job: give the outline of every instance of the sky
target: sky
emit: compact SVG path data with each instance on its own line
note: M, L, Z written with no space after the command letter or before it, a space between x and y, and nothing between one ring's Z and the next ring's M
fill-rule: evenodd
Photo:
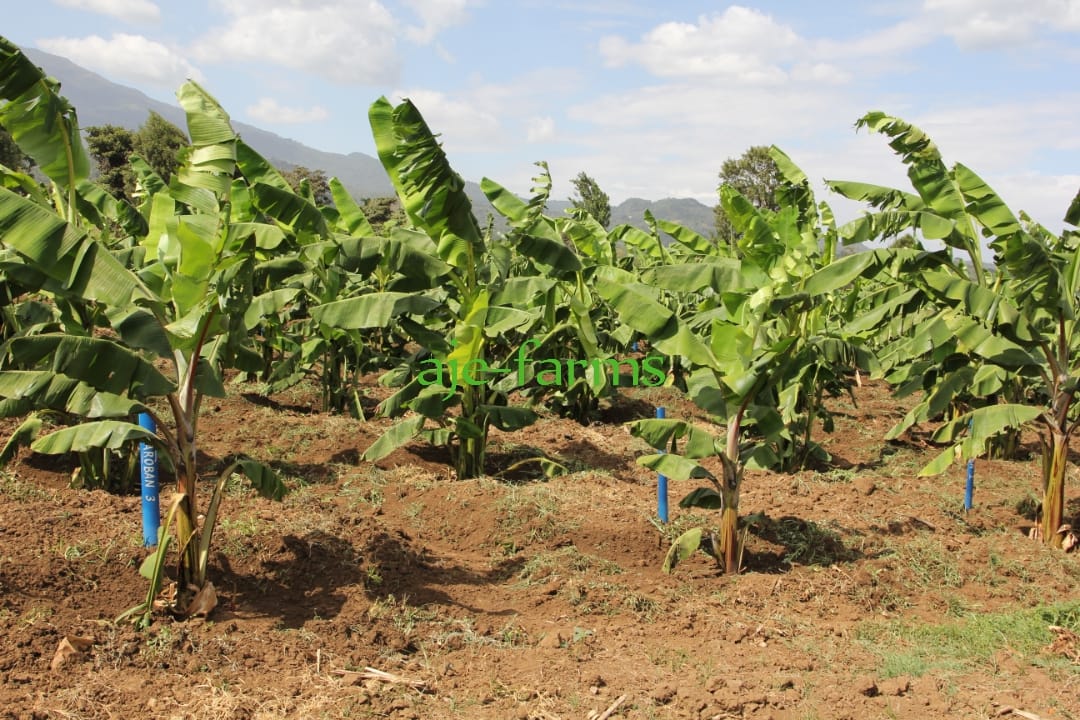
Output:
M454 168L469 180L488 177L526 196L541 159L550 165L556 198L570 197L572 178L584 170L618 203L628 198L692 197L715 206L720 166L753 145L778 145L805 171L842 219L854 217L861 207L823 190L822 179L855 180L909 188L904 168L881 135L855 129L854 122L868 111L883 111L920 126L936 141L948 163L961 162L981 175L1015 211L1023 210L1055 231L1080 185L1080 0L861 0L857 2L562 0L45 0L33 3L0 0L7 7L0 33L18 44L61 55L112 80L169 102L186 77L201 82L235 118L325 151L375 154L366 109L380 96L412 99L441 140Z

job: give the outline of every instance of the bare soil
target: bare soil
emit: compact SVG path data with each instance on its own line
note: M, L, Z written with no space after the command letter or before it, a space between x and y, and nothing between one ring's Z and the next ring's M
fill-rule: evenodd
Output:
M697 483L671 483L672 523L656 522L656 480L634 458L651 451L622 425L665 404L669 417L706 418L664 388L627 392L591 426L551 417L521 432L493 435L487 478L454 480L442 452L417 444L372 466L358 456L388 424L320 413L310 391L266 398L248 386L232 384L229 399L206 401L200 428L206 479L233 453L244 452L275 465L295 489L281 504L260 499L238 481L224 502L210 574L221 602L207 619L177 621L161 615L145 632L113 619L144 597L139 497L69 488L73 462L23 453L0 479L0 716L14 718L455 718L545 720L576 718L992 718L1020 711L1043 718L1080 718L1080 655L1065 635L1030 648L1002 631L995 641L952 654L946 641L975 638L974 624L1080 599L1080 552L1067 555L1026 539L1040 485L1038 459L977 462L975 509L963 513L963 467L930 479L916 474L938 451L921 433L890 444L881 438L905 411L881 384L870 384L835 402L836 431L819 435L834 459L826 466L791 474L748 472L741 513L764 513L749 535L744 574L727 577L702 553L665 575L660 565L677 532L717 518L677 508L677 501ZM508 467L540 453L560 462L571 474L543 480L526 465L500 477ZM92 642L53 671L49 665L64 638ZM1068 514L1080 528L1080 487L1071 480ZM369 411L386 390L371 384ZM392 674L367 678L366 667ZM1039 622L1062 622L1046 611Z

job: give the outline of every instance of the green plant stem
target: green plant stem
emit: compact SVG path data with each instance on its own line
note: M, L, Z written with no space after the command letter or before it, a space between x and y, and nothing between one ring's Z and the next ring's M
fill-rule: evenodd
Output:
M1069 441L1068 435L1053 427L1049 434L1049 444L1044 446L1043 468L1044 482L1043 516L1042 521L1042 536L1044 543L1053 547L1061 547L1063 536L1057 532L1062 525L1064 506L1064 484L1066 471Z

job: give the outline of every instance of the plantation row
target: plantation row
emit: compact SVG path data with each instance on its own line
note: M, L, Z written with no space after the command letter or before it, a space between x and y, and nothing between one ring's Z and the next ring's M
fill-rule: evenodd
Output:
M1044 438L1043 541L1055 546L1076 542L1062 518L1067 450L1076 422L1080 233L1056 235L1014 212L968 167L946 167L935 145L918 128L882 113L868 113L858 124L886 136L908 170L914 192L854 182L829 182L831 190L870 205L865 216L838 228L827 204L816 200L805 174L778 148L769 153L783 175L776 212L758 209L730 186L720 187L720 202L738 239L724 244L647 214L650 232L623 225L608 231L588 215L545 216L552 181L543 162L527 201L485 178L481 188L510 225L503 235L480 223L434 135L412 103L375 102L368 113L377 151L406 213L409 225L378 233L338 180L330 180L333 204L317 203L308 185L295 192L282 174L237 136L221 106L194 82L177 91L192 143L168 183L137 155L130 160L137 179L136 202L113 196L92 181L74 110L18 48L0 37L0 121L47 181L0 165L0 277L3 314L0 389L2 416L27 418L3 452L4 460L28 442L36 453L79 453L85 482L106 482L117 451L141 441L157 444L179 488L157 553L150 558L146 619L159 588L170 538L180 554L175 610L183 615L206 587L209 547L225 482L233 472L243 472L264 496L280 498L285 486L269 467L238 453L200 508L196 486L198 418L203 397L224 395L223 375L235 369L280 391L312 375L320 380L326 409L362 414L357 378L376 369L395 390L378 412L400 419L363 454L373 461L416 439L449 448L459 479L482 474L489 429L516 430L535 422L539 406L585 421L620 384L620 360L645 347L637 379L674 384L727 428L722 438L679 420L637 420L631 430L661 451L639 462L672 478L708 480L683 503L722 511L717 534L694 529L675 542L668 568L700 547L731 573L740 568L739 496L745 467L796 468L824 453L814 440L816 427L832 427L823 398L844 392L857 372L883 376L903 395L923 391L919 404L889 433L892 438L924 420L946 419L934 438L946 446L923 473L942 473L954 458L1014 450L1020 427L1035 423ZM838 258L837 245L906 235L912 242ZM696 461L718 456L724 472L715 478ZM156 434L134 423L139 411L154 417ZM1080 195L1065 220L1080 223ZM994 266L984 266L983 247L994 252Z

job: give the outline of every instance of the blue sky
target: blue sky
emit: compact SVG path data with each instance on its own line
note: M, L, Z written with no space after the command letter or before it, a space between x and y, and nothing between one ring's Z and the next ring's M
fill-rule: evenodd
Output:
M961 161L981 174L1006 200L1056 230L1080 180L1080 0L863 0L859 2L638 2L631 0L193 0L42 0L6 13L1 33L18 43L62 55L115 81L167 101L186 76L200 80L234 117L327 151L375 153L365 112L378 96L411 97L441 137L454 167L468 179L490 178L526 194L538 159L550 163L557 198L570 195L570 178L584 170L617 202L630 197L694 197L712 206L721 162L755 144L778 144L813 178L860 180L907 187L902 168L881 136L855 132L853 122L868 110L882 110L919 125L937 141L948 162ZM851 217L858 208L836 198L838 215Z

